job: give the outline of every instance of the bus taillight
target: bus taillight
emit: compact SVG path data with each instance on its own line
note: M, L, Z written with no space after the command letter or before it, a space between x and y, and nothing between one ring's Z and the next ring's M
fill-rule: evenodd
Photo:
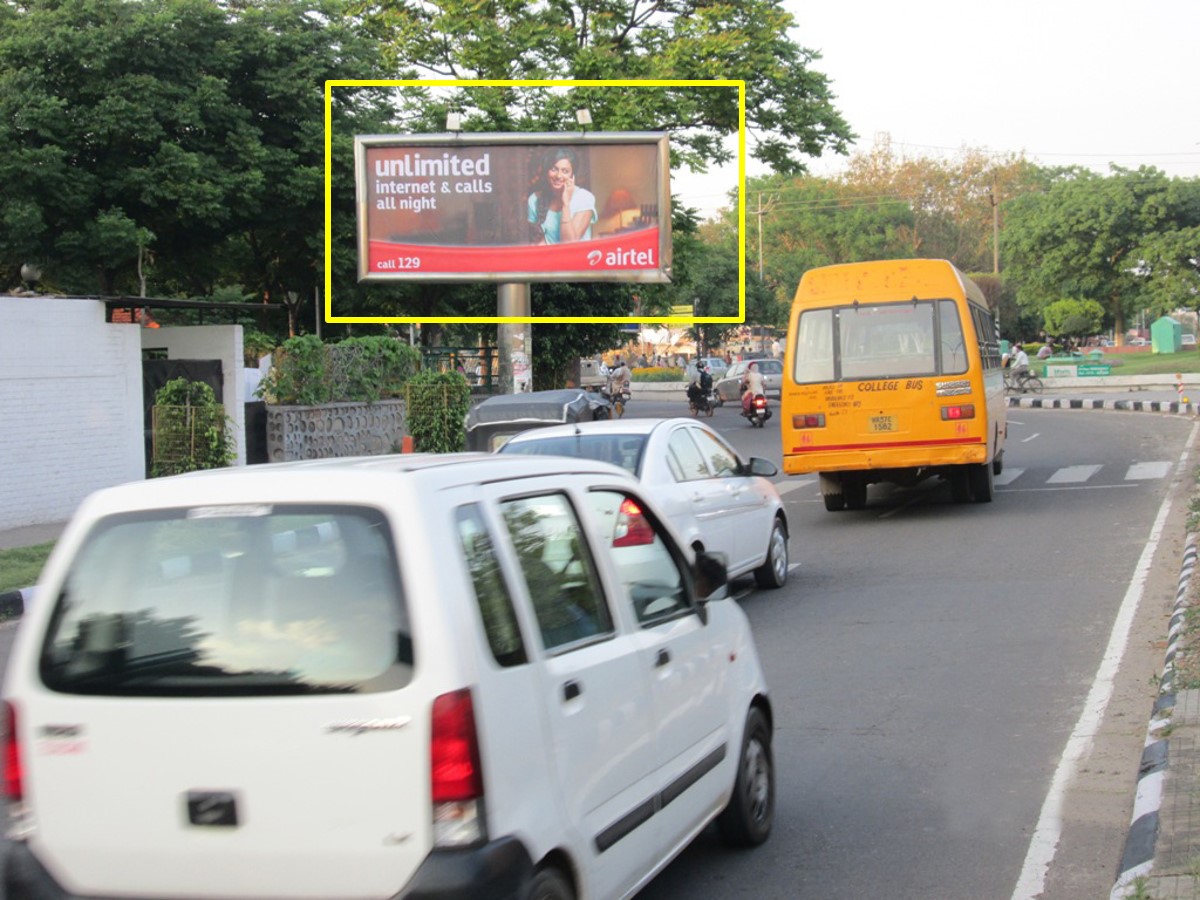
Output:
M975 408L973 404L964 404L966 405L947 406L941 407L941 417L943 421L975 418Z
M792 420L794 429L821 428L825 427L825 414L794 414Z

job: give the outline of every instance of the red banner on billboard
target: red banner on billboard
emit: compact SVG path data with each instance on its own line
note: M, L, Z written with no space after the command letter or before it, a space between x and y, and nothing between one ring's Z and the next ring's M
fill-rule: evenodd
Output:
M653 227L621 235L567 244L523 246L471 247L446 247L378 241L370 242L369 271L373 273L417 272L508 273L553 273L587 271L621 271L655 269L659 267L659 228Z

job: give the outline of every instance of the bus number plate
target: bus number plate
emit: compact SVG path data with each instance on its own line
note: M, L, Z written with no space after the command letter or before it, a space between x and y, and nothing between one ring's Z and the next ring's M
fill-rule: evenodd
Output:
M897 426L895 417L890 415L879 415L877 416L871 416L869 422L871 432L893 432L897 430Z

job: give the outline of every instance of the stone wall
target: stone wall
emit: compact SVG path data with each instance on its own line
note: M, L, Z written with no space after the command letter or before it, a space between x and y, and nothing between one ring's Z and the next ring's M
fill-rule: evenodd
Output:
M375 403L344 403L315 406L267 406L267 448L270 462L366 455L380 455L398 451L406 434L405 405L403 400L382 400Z

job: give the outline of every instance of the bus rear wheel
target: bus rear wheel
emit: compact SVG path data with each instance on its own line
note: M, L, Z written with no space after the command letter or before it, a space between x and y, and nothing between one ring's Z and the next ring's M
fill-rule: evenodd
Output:
M972 498L976 503L992 502L994 495L995 478L993 466L989 463L981 463L969 466L968 476Z
M846 505L846 498L842 484L838 476L819 473L820 487L826 511L835 512L843 510Z
M867 498L867 482L865 477L860 475L845 475L842 480L842 490L846 506L851 510L860 510L865 507Z

